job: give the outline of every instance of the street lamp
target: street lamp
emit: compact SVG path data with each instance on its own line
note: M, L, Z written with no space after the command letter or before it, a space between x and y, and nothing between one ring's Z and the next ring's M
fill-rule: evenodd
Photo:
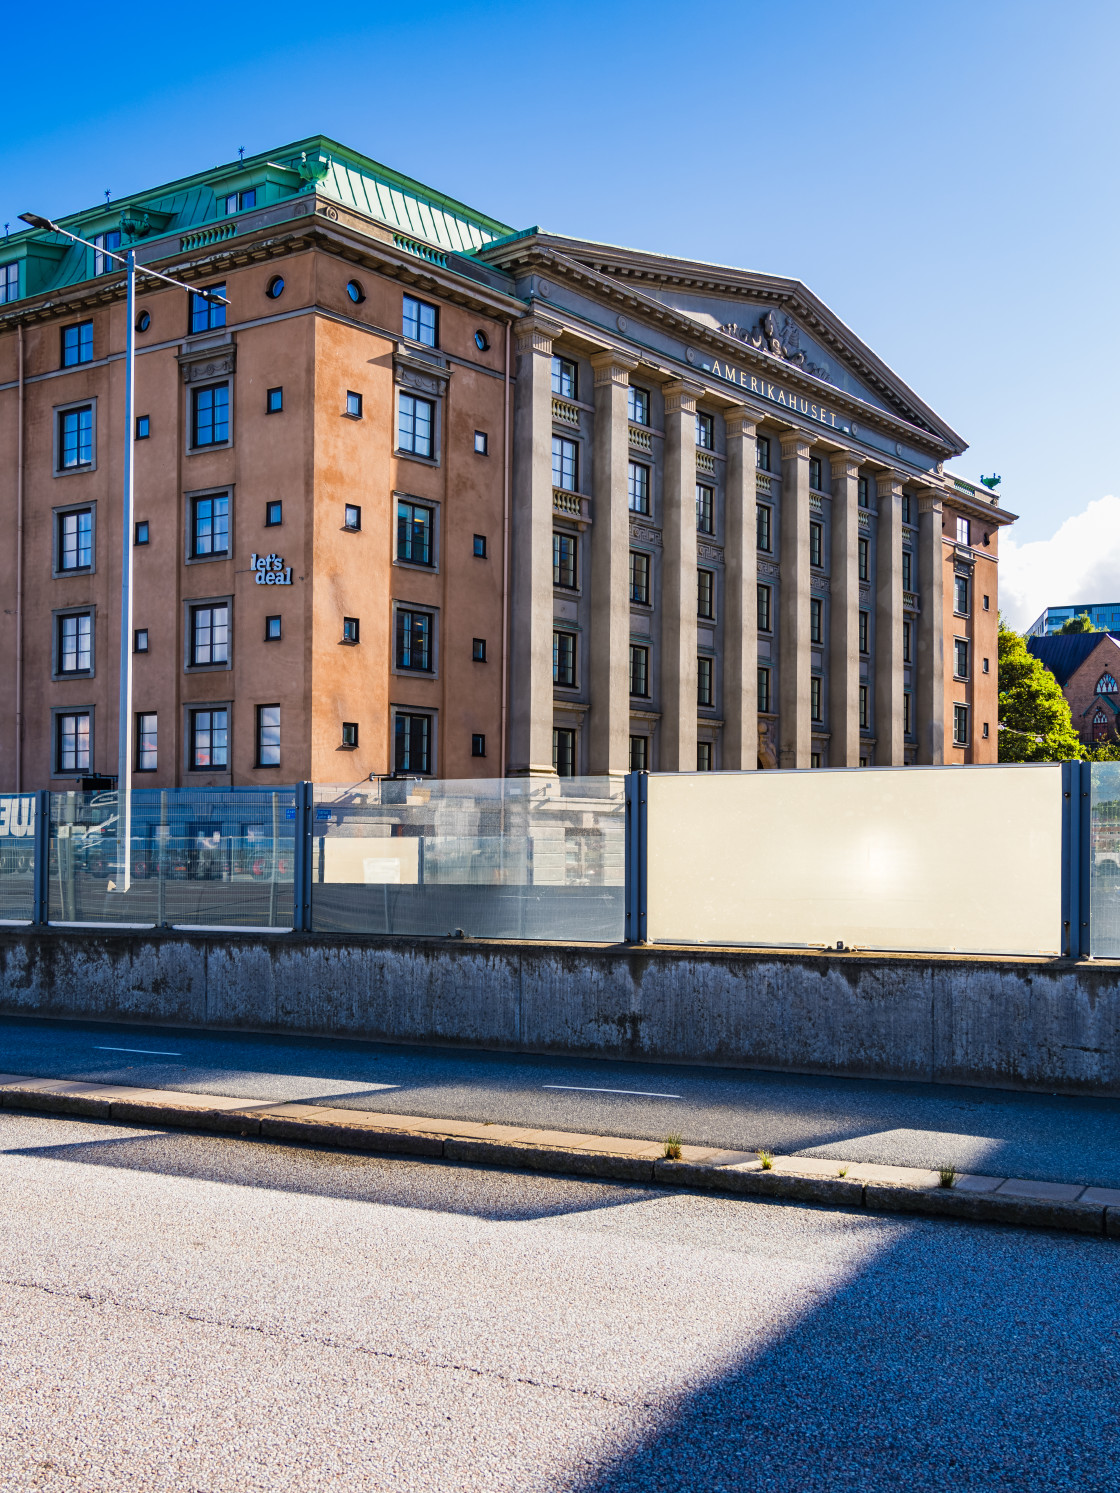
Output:
M132 571L133 496L135 331L135 286L138 273L160 280L216 304L229 305L228 299L212 292L199 290L156 270L137 266L133 247L124 256L98 246L45 217L25 212L19 218L37 230L56 233L101 253L125 267L127 274L124 482L123 489L118 771L117 777L119 878L114 890L128 892L131 880L132 674L132 642L133 600Z

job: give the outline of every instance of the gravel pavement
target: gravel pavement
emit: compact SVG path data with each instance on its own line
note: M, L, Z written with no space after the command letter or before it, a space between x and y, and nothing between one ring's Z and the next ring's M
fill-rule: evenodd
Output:
M469 1490L587 1493L730 1490L1116 1489L1120 1443L1120 1248L1113 1242L919 1220L881 1218L627 1186L350 1155L0 1111L0 1490L205 1490Z
M959 1171L1120 1188L1120 1101L1030 1094L967 1087L411 1047L352 1041L244 1035L93 1023L0 1018L0 1070L34 1076L85 1079L276 1101L293 1100L449 1119L493 1122L656 1140L673 1131L692 1144L934 1169L950 1163Z

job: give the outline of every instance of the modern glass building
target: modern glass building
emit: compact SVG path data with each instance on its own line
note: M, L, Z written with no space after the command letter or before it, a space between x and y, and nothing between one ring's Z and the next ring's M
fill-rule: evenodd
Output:
M1059 632L1063 625L1075 616L1086 614L1095 628L1107 631L1120 631L1120 602L1097 604L1075 604L1047 608L1026 630L1025 636L1048 636Z

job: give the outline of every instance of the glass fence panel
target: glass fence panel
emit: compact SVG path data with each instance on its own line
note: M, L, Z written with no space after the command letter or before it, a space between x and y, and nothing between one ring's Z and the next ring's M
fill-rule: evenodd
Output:
M52 793L49 844L49 918L54 923L119 924L181 927L293 927L296 811L296 791L291 787L268 791L253 789L134 790L132 795L131 884L127 891L118 890L122 878L118 846L118 807L116 791Z
M1120 958L1120 762L1095 762L1090 764L1090 843L1089 847L1090 909L1090 956L1095 957Z
M314 788L311 906L312 928L317 931L448 935L458 932L478 937L617 942L624 937L625 797L621 780L604 778L555 779L384 780L350 788Z
M0 799L0 922L30 922L34 915L34 893L36 796L32 794L1 794Z

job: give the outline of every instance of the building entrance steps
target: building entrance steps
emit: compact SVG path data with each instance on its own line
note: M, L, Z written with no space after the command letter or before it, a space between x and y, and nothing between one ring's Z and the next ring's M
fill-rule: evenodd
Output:
M574 1132L338 1108L320 1104L253 1101L227 1096L5 1074L0 1074L0 1107L159 1127L171 1126L238 1136L459 1162L709 1190L740 1196L882 1212L927 1215L1092 1234L1120 1240L1120 1189L969 1174L954 1177L951 1187L940 1186L939 1173L919 1168L848 1162L840 1158L774 1156L765 1167L766 1152L734 1151L681 1144L679 1160L666 1158L664 1143Z

